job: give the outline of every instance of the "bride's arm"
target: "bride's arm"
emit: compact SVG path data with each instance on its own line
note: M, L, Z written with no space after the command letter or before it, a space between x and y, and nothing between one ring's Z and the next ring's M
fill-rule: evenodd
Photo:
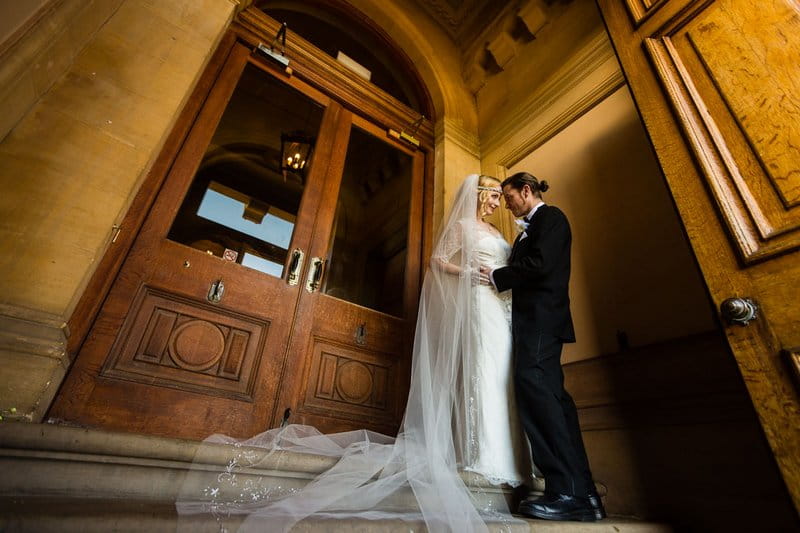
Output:
M434 251L431 261L431 266L432 270L437 270L450 275L464 278L469 277L473 285L489 285L491 282L488 276L484 274L477 268L470 265L468 260L464 257L463 238L463 225L459 222L452 227L447 235L442 236Z
M463 244L462 223L458 222L451 227L447 233L441 236L440 241L436 244L430 264L432 269L456 276L461 276L465 271L470 269L468 265L461 265L464 261L461 253Z
M441 258L432 258L431 263L431 267L449 274L455 275L459 275L462 273L463 269L459 266L449 262Z

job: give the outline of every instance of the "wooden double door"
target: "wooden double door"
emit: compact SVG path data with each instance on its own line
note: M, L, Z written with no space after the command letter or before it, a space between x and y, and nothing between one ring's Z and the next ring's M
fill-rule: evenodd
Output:
M242 44L233 43L117 278L50 411L49 418L88 426L186 438L202 438L214 432L246 437L286 421L310 424L326 431L365 427L391 434L399 424L407 392L411 332L421 274L424 155L389 137L386 131L305 82L270 66Z

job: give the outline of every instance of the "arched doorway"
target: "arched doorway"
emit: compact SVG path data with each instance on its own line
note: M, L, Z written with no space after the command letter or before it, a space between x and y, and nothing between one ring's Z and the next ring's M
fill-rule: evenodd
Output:
M259 42L270 42L279 24L253 8L240 15L207 71L210 89L197 97L204 100L136 240L49 414L51 419L97 427L192 438L219 431L243 437L287 421L311 424L328 431L366 426L390 434L399 424L406 394L410 338L422 270L426 214L430 213L431 123L424 121L416 133L419 145L396 138L420 113L356 75L293 33L287 46L290 69L257 51ZM416 94L421 110L430 111L430 102Z

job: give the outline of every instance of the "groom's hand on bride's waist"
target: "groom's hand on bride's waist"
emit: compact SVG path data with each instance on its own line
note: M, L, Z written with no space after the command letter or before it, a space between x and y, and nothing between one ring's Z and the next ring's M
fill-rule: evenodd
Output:
M472 270L472 285L491 285L491 282L488 276L479 270Z
M490 279L478 268L467 266L462 269L459 275L462 279L469 279L472 286L485 285L491 285Z
M479 272L479 283L482 285L494 285L493 281L491 277L491 273L493 269L485 265L480 265L478 270Z

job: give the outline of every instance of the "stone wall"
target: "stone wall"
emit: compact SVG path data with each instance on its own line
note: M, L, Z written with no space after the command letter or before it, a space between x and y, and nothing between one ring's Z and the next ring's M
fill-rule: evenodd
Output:
M544 200L563 209L571 222L573 236L571 304L578 342L565 347L564 361L585 359L616 352L622 345L641 346L714 329L710 304L655 158L596 8L585 1L553 6L544 11L546 21L533 40L521 46L501 71L489 77L477 94L483 172L502 177L525 170L551 183Z
M42 16L3 51L0 78L13 81L0 99L3 139L0 145L0 189L4 191L0 203L0 272L0 362L0 409L34 421L40 419L69 364L64 351L64 326L93 271L93 267L111 243L115 223L119 223L209 57L230 22L236 6L231 0L188 0L164 2L153 0L53 1Z

